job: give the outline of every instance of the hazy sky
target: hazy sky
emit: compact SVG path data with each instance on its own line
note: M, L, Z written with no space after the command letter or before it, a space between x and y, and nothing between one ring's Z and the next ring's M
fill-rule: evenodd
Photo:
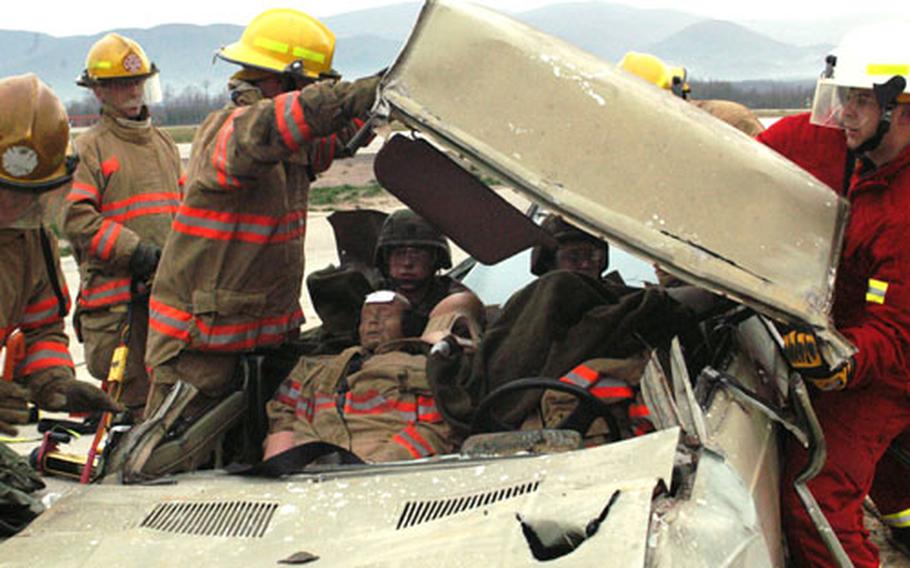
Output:
M146 28L165 23L188 23L199 24L222 23L246 24L256 14L270 7L295 7L316 16L325 16L400 2L392 0L300 0L289 2L277 0L137 0L130 1L89 0L3 0L5 10L0 20L0 29L38 31L58 36L90 34L115 28ZM904 16L910 18L910 3L905 0L866 0L862 3L809 0L767 0L748 2L724 0L689 0L683 3L676 0L621 0L613 2L643 8L669 8L719 19L743 20L756 19L792 19L809 20L822 16L846 16L862 12ZM505 11L523 11L543 5L561 3L545 0L481 0L480 3Z

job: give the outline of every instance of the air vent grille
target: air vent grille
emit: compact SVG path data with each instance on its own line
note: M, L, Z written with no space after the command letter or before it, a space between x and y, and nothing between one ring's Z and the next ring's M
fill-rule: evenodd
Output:
M140 527L171 533L217 537L262 538L274 514L278 507L278 503L266 502L224 501L222 502L175 502L159 503L143 520Z
M537 491L541 481L534 481L495 490L477 493L472 495L433 500L419 501L410 501L406 503L399 519L396 530L404 529L474 509L486 506L501 501L514 498Z

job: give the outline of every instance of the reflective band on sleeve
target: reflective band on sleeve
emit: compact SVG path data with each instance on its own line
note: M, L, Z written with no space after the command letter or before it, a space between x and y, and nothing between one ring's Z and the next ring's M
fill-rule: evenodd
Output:
M868 287L866 295L866 301L872 303L884 304L889 284L886 282L870 278L868 282Z
M575 385L583 388L587 388L596 381L599 376L599 373L583 364L577 366L564 376L560 378L560 381Z
M867 65L867 75L910 75L910 65L904 64L877 64L873 63Z
M235 109L221 126L217 135L215 147L212 156L212 164L216 172L219 185L224 189L240 188L242 184L234 177L227 174L227 147L233 135L235 119L246 111L249 107L246 106Z
M118 223L105 219L102 223L100 228L91 241L90 250L92 254L102 260L109 260L117 240L123 227Z
M67 201L76 202L84 200L89 200L93 202L97 205L100 200L100 194L97 188L91 185L78 182L73 182L71 190L67 196Z
M312 139L312 133L306 121L298 92L293 91L277 96L274 100L276 125L284 143L293 152L297 152L302 144Z
M48 341L39 341L29 347L26 358L22 361L17 369L17 375L22 376L26 376L47 368L64 366L62 367L74 368L73 362L69 353L66 345L59 343Z
M408 427L401 431L392 438L393 442L397 443L406 449L413 458L417 459L433 455L435 451L429 443L421 436L413 425L409 425Z
M55 294L42 300L28 305L25 310L20 323L22 329L35 329L62 320L59 314L59 302ZM64 289L64 293L67 298L67 312L69 309L69 296Z
M425 396L417 396L417 415L418 421L427 422L442 422L443 418L436 405L433 397Z
M881 516L884 523L891 527L900 528L905 528L910 527L910 508L896 513Z

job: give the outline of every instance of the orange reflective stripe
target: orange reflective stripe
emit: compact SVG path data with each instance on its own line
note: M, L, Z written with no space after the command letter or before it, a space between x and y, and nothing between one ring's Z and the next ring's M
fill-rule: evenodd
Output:
M79 295L78 302L79 305L86 308L94 308L128 302L131 298L131 280L128 278L111 281L94 287L90 287L83 288Z
M442 422L443 418L436 405L434 397L426 396L422 396L418 395L417 400L417 420L424 422Z
M162 214L173 216L178 210L181 200L180 194L175 192L160 192L143 194L117 201L103 204L101 210L104 217L113 221L122 222L138 217L147 215Z
M216 172L219 185L224 189L240 188L241 184L238 180L227 173L227 148L234 131L234 120L246 111L250 107L241 107L234 110L228 117L219 130L216 138L216 142L212 157L212 164Z
M564 376L560 378L560 381L575 385L584 388L588 388L599 376L598 372L581 363Z
M113 156L106 160L101 163L101 167L102 175L106 178L110 177L115 172L119 171L120 167L120 162L116 156Z
M150 299L149 305L150 311L149 323L150 327L158 332L181 340L185 342L189 343L190 339L190 323L192 315L162 303L153 295Z
M102 260L109 260L114 247L122 229L122 225L113 221L107 219L102 222L101 226L91 241L90 252L95 256Z
M20 324L23 330L34 329L63 320L59 314L59 302L56 295L52 295L28 305L25 309ZM69 295L64 283L62 292L67 300L66 310L68 313L70 306Z
M417 459L430 456L436 453L432 446L421 436L413 424L410 425L401 431L392 438L393 442L397 443L406 449L413 458Z
M67 200L71 202L76 202L84 200L92 201L96 206L100 200L100 194L98 189L91 185L79 182L74 182L70 191L67 196Z
M179 208L172 227L174 231L193 236L216 240L231 240L262 244L268 244L284 242L304 236L306 228L306 211L294 211L283 216L273 216L223 212L191 207L183 203Z
M62 367L74 368L73 362L65 344L49 341L39 341L28 347L26 358L22 361L17 369L16 374L20 376L27 376L41 370L53 367Z
M311 130L305 119L304 112L299 97L299 92L294 91L274 97L276 125L284 143L292 152L297 152L303 144L313 138Z

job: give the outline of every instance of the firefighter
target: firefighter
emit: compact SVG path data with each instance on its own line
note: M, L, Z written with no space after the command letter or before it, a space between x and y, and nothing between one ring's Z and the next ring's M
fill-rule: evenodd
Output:
M404 209L393 212L383 223L374 253L374 264L380 271L385 279L385 285L408 299L415 312L427 317L434 306L447 296L468 290L464 285L447 276L437 274L440 270L452 267L450 247L447 240L435 227L411 210Z
M216 405L238 386L234 384L235 369L242 354L279 345L298 336L303 317L299 302L304 270L303 245L306 223L308 188L315 174L338 152L336 147L358 130L373 103L379 79L378 75L353 82L340 82L331 66L335 40L331 31L311 16L289 8L264 11L249 24L239 41L218 50L217 57L242 67L229 81L232 103L208 116L195 135L184 196L162 254L152 289L146 363L151 368L152 384L146 408L146 418L161 410L154 423L133 430L123 448L129 475L139 473L150 449L179 416L190 422ZM191 441L186 454L206 453L206 441ZM212 441L220 432L211 432L205 439Z
M620 68L662 89L666 90L683 99L752 137L758 135L764 128L754 114L746 107L738 103L722 100L694 100L689 98L691 91L688 81L687 70L683 67L671 67L654 55L634 52L628 52L619 63Z
M69 308L70 300L60 264L56 238L43 225L39 194L63 187L70 182L77 159L67 155L69 129L65 109L52 91L33 74L0 79L0 268L0 348L6 345L10 334L19 329L25 336L25 357L19 363L10 382L0 383L0 431L14 433L13 423L23 423L28 419L27 400L46 410L92 411L117 411L120 407L103 392L92 385L75 379L74 367L68 348L68 339L64 331L64 317Z
M853 564L858 567L879 566L878 550L869 540L863 524L863 501L871 486L879 464L889 444L910 427L910 407L907 403L910 353L910 290L906 281L910 257L905 245L910 236L910 225L905 221L910 211L910 90L907 85L910 54L901 41L907 30L894 24L857 29L844 38L830 67L818 81L811 119L814 124L841 129L848 150L858 158L845 195L852 207L835 288L833 317L836 328L858 348L852 359L834 367L817 355L816 338L811 332L792 330L784 336L786 353L794 367L814 386L813 405L824 432L828 452L825 466L809 486ZM787 449L782 489L782 511L790 549L797 565L828 566L835 565L792 486L806 459L804 450L793 442ZM803 150L809 155L796 160L803 165L821 164L837 155L829 146L819 145ZM808 127L801 128L803 135L814 136ZM823 169L816 166L814 173L822 179ZM836 175L824 175L837 183Z
M539 245L533 247L531 259L531 273L540 276L552 270L562 269L575 271L599 279L609 265L609 247L606 242L568 223L556 214L549 214L540 226L553 236L558 243L555 249Z
M857 157L848 150L843 132L839 129L812 124L810 111L781 118L766 130L758 135L757 139L800 166L841 195L846 194ZM870 494L885 524L890 527L892 537L910 552L910 493L906 489L907 467L890 452L884 455L878 464ZM900 438L902 448L910 448L910 433L906 432ZM829 58L829 68L837 59ZM833 67L825 72L833 71Z
M423 332L426 318L416 313L406 297L390 289L369 294L362 305L359 329L360 345L349 348L333 358L302 359L268 405L270 433L265 442L264 458L267 459L292 447L310 442L328 442L347 450L366 461L381 462L421 458L452 451L457 442L437 409L426 378L426 352L429 344L417 338ZM456 310L461 315L471 313L475 316L483 312L470 299L450 297L461 307ZM439 313L439 325L454 325L456 320ZM461 292L456 296L473 295Z
M108 376L114 350L124 340L129 340L122 399L135 418L141 418L148 392L148 378L144 363L145 346L148 329L148 289L181 198L181 163L176 145L167 134L152 125L148 105L158 101L158 70L137 42L111 32L95 43L88 52L84 69L76 84L91 89L101 106L101 120L77 138L76 147L81 159L75 173L64 217L64 230L72 243L80 266L81 288L76 303L76 327L84 341L87 368L100 381Z

